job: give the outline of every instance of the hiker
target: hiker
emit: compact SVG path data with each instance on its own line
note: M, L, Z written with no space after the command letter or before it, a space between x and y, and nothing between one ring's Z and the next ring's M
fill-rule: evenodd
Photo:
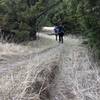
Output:
M64 30L63 26L62 25L61 23L58 28L59 30L58 34L59 36L59 43L63 43Z
M56 24L54 29L56 40L57 42L58 32L59 32L58 25Z

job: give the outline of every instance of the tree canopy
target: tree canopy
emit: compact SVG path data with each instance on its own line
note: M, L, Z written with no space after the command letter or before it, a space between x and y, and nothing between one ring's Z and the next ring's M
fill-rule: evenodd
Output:
M29 37L29 36L35 39L36 37L36 33L41 27L41 25L43 25L45 20L47 19L45 16L43 20L40 19L47 14L48 10L53 9L51 8L55 6L60 3L58 2L60 1L56 2L55 2L51 4L50 0L1 0L0 3L0 26L7 30L11 30L17 33L17 35L19 38L23 36L21 35L24 35L24 38L22 40L24 39L25 41L25 37Z

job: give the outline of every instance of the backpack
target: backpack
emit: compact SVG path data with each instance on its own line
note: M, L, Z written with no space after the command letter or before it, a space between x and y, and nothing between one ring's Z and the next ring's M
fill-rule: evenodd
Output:
M56 34L58 34L59 30L57 26L54 28L55 35Z

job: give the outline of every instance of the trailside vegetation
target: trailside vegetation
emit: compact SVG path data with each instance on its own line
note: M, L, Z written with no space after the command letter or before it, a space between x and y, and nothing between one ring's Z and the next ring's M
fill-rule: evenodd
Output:
M33 40L36 39L36 32L42 28L40 27L44 25L44 24L47 20L46 14L47 16L48 11L57 5L61 2L60 0L55 2L50 3L52 2L49 0L1 0L0 3L0 25L1 29L8 31L8 30L16 33L16 40L21 41L29 40Z
M79 34L83 35L87 40L88 38L88 43L93 50L99 55L100 55L100 40L99 42L100 36L100 1L98 0L0 0L0 27L4 29L5 30L9 30L16 33L16 40L21 40L19 41L27 40L31 40L36 39L36 32L41 29L41 26L48 25L48 26L53 25L54 25L57 23L62 22L64 26L65 32L67 34Z
M100 54L100 1L98 0L63 0L63 3L49 14L48 17L49 15L49 21L53 24L57 23L62 22L65 28L66 34L80 34L84 36L88 41L89 46L93 49L95 53L96 52L99 56Z
M0 6L2 9L2 10L0 14L0 26L5 30L10 30L15 32L16 34L16 36L17 40L21 40L21 41L29 39L29 38L36 39L36 33L38 24L36 27L37 22L36 18L38 14L44 10L45 9L45 5L46 5L44 0L1 0L0 2Z

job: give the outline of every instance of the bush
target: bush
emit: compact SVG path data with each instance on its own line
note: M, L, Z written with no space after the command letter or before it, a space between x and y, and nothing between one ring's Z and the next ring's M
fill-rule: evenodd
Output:
M29 40L29 31L16 31L16 35L15 40L18 42L26 41Z

